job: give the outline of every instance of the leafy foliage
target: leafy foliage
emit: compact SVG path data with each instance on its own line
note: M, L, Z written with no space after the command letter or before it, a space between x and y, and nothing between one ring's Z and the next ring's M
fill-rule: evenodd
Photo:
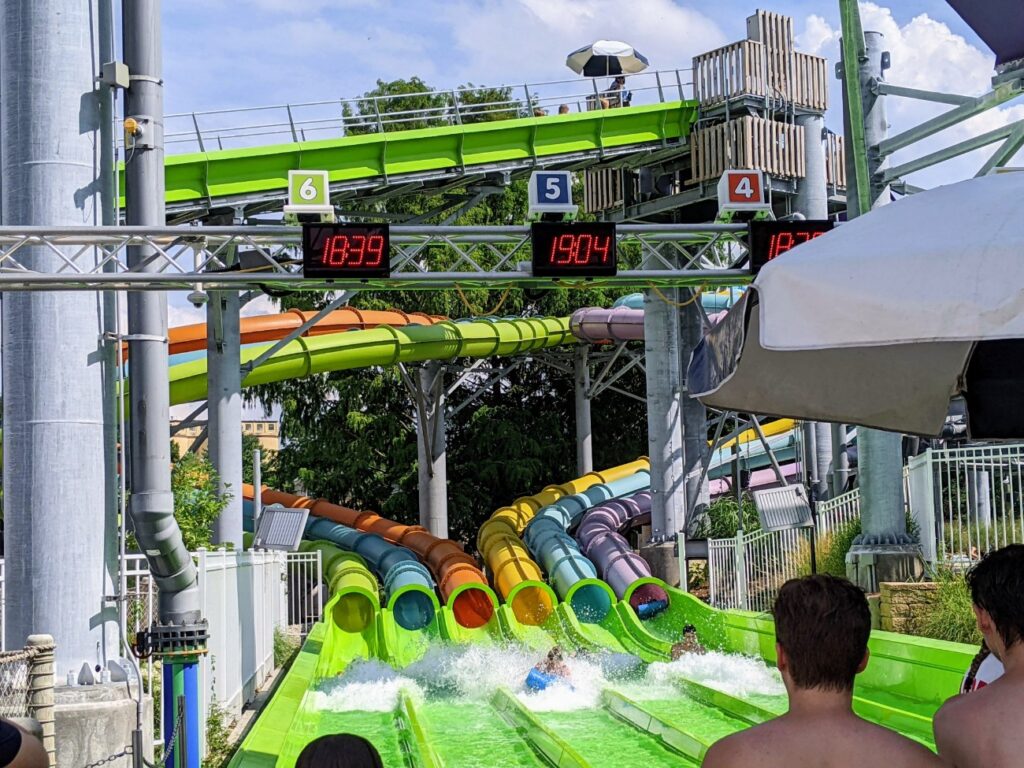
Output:
M732 494L720 497L711 503L708 507L700 529L697 534L697 538L730 538L736 536L738 529L740 505ZM742 498L743 529L747 534L760 529L760 521L753 500L745 493Z
M212 525L226 506L228 499L218 496L218 477L206 454L185 453L174 465L172 471L172 492L174 497L175 513L187 549L193 551L201 547L210 547L212 543Z
M956 642L975 644L981 643L981 635L977 628L969 590L963 573L944 569L935 574L938 585L935 608L925 617L920 630L925 636Z

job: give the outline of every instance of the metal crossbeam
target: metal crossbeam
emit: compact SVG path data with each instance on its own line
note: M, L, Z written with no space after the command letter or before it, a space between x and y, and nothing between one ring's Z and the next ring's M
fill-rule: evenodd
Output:
M520 265L530 259L530 229L525 226L456 227L452 226L392 226L392 276L387 279L308 279L301 274L301 229L281 226L170 227L0 227L0 291L29 290L185 290L201 284L204 290L395 290L438 290L458 286L498 288L522 286L536 287L661 287L744 284L751 280L746 270L745 226L724 224L619 225L618 240L623 261L650 253L667 244L679 252L683 267L621 269L615 277L569 280L534 277ZM128 266L128 247L146 245L154 253L147 265ZM245 253L244 270L230 264L234 252Z

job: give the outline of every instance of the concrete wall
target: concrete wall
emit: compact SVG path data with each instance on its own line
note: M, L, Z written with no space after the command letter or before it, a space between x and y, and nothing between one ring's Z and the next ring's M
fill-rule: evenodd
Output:
M925 620L934 609L937 597L938 585L934 583L916 582L903 583L893 582L880 583L879 613L881 630L899 632L907 634L920 634Z
M137 722L137 704L129 697L125 683L85 686L62 686L55 689L55 709L56 763L63 768L78 768L101 760L124 750L131 742L131 736ZM145 697L142 704L142 728L146 758L151 761L153 757L153 707L151 698ZM129 768L132 764L130 755L106 764L111 768ZM133 694L137 694L137 689L133 687Z

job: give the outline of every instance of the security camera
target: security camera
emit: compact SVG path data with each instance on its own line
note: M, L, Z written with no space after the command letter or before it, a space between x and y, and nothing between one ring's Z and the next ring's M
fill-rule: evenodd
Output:
M208 294L201 290L198 289L188 294L187 298L189 302L197 308L200 308L209 302L209 298Z

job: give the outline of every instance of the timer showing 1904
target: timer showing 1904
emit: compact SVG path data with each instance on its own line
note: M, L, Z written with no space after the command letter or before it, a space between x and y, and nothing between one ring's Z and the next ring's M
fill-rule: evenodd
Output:
M305 277L315 278L340 279L345 277L364 278L386 278L390 276L390 246L389 229L386 224L306 224L303 230L303 273Z
M583 278L613 276L617 273L616 233L614 223L595 222L564 223L560 222L539 222L533 224L531 229L532 261L532 274L536 277L579 277Z

